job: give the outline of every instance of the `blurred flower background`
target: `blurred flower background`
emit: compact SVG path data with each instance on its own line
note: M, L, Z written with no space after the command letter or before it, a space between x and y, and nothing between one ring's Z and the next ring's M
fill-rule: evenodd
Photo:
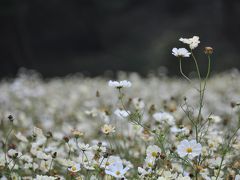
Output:
M71 1L55 0L1 0L0 5L1 30L0 37L0 180L12 179L47 180L111 180L115 179L164 180L215 180L230 179L239 180L240 174L240 66L239 56L240 24L237 20L240 13L240 3L236 0L203 0L199 1L183 0L75 0Z
M198 1L186 0L109 0L100 1L98 0L74 0L70 1L58 0L1 0L0 5L0 17L1 21L0 36L0 45L1 49L0 58L0 76L12 75L16 75L20 67L24 67L37 70L46 77L59 76L63 76L72 73L80 72L92 76L101 75L109 70L113 72L120 70L137 72L142 75L146 75L150 72L161 73L167 73L170 75L179 75L177 63L171 55L171 48L176 45L175 41L181 37L191 37L196 34L201 37L201 43L200 48L210 46L216 49L214 56L213 69L218 72L228 69L240 67L239 54L240 42L240 22L236 20L240 17L240 4L238 0L202 0ZM183 63L184 68L189 74L194 64ZM205 69L207 63L203 60L201 65Z

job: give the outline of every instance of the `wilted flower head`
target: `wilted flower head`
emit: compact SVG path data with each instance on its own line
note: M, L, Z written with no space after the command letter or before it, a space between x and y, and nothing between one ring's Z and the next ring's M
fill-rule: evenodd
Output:
M184 157L187 156L191 159L192 159L197 156L201 154L202 148L201 144L196 142L196 140L193 140L189 141L185 139L186 140L181 141L179 145L177 147L177 153L178 153L180 157Z
M129 81L125 80L118 82L119 81L114 81L110 80L108 83L109 86L111 87L120 88L127 87L131 87L132 83Z
M172 50L172 54L177 57L190 57L190 54L192 53L188 52L188 50L184 48L178 48L180 49L176 48L173 48Z
M194 36L191 38L181 38L178 40L184 43L189 45L190 49L195 49L198 45L200 43L199 38L198 36Z
M78 130L72 130L72 133L75 138L78 138L84 136L84 133Z

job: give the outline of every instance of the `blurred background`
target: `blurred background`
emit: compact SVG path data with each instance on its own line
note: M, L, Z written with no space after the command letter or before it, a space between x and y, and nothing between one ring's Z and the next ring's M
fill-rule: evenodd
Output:
M0 36L0 77L15 76L20 67L37 70L45 77L64 76L68 74L80 72L88 76L102 75L110 71L114 73L118 71L137 72L144 76L151 72L158 74L165 73L171 76L179 75L177 59L171 55L171 48L185 46L177 40L181 37L191 37L195 35L200 36L201 45L196 49L196 55L199 56L202 69L206 69L207 60L204 56L203 49L206 45L214 48L213 61L213 68L216 73L233 68L240 68L240 0L234 0L153 0L49 0L0 0L0 17L1 21ZM189 58L184 63L184 71L190 74L193 64Z

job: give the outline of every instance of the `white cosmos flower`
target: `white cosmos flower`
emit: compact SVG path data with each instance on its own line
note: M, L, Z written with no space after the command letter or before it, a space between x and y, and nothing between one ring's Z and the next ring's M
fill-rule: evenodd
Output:
M77 163L76 163L67 169L70 170L68 171L75 173L81 170L81 165Z
M173 116L170 114L166 112L156 112L158 113L154 113L153 116L154 119L159 122L165 122L170 125L174 125L175 124L175 120Z
M91 148L89 144L80 143L79 146L79 147L82 151L86 151L91 150Z
M122 119L126 118L130 113L130 111L120 110L121 109L116 109L114 112L115 115Z
M188 50L184 48L178 48L180 49L176 48L173 48L172 50L172 54L177 57L190 57L190 54L192 53L188 52Z
M102 168L106 168L110 165L116 162L122 162L121 158L117 156L110 156L107 158L102 157L99 159L99 163L100 163Z
M21 132L17 132L19 133L15 134L16 138L21 141L24 142L28 142L27 138L23 135L22 134Z
M140 98L134 98L132 101L133 104L136 109L140 110L144 108L145 106L145 105L144 101Z
M144 165L145 163L144 167L146 167L152 169L153 168L155 163L156 163L156 160L155 156L154 158L151 156L147 156L145 159Z
M47 160L51 159L51 155L47 155L47 154L41 151L37 151L36 155L38 159Z
M122 162L114 162L114 163L110 165L105 169L105 173L112 176L116 178L125 178L124 175L129 169L129 167L127 167L123 168L123 166Z
M33 158L29 155L24 155L21 157L21 161L22 160L26 162L31 163L33 162Z
M53 162L50 160L45 161L47 160L41 160L40 164L39 169L44 172L48 172L49 170L49 169L53 167L53 163L52 165Z
M188 176L184 176L181 174L175 179L178 180L190 180L192 179Z
M193 140L189 141L185 139L186 140L181 141L179 145L177 147L177 153L178 153L180 157L184 157L187 156L191 159L193 159L195 157L200 155L202 150L202 146L201 144L196 142L196 140Z
M194 36L191 38L181 38L178 40L184 43L189 45L190 49L195 49L198 45L200 43L199 38L198 36Z
M157 156L161 153L161 149L157 146L155 145L152 145L148 146L148 147L146 151L147 156L149 157L153 157L154 158L159 157Z
M218 167L222 160L222 158L220 157L215 157L208 160L208 165L210 168L214 168L213 169ZM223 166L227 163L225 162L227 161L223 160L222 165Z
M68 159L60 158L59 157L56 159L59 164L63 166L70 167L74 165L74 162Z
M7 153L10 157L18 158L23 155L22 154L22 153L13 149L10 149Z
M240 180L240 175L236 175L235 178L235 180Z
M152 170L150 169L146 170L141 167L138 167L138 172L140 175L140 177L144 177L145 175L150 174Z
M56 178L57 177L49 176L41 175L37 175L35 179L34 177L34 180L55 180Z
M119 81L114 81L110 80L108 83L109 86L111 87L120 88L127 87L131 87L132 83L129 81L125 80L118 82Z
M161 177L160 177L156 180L167 180L176 179L178 174L176 173L172 174L174 173L170 171L164 171L161 173Z
M189 130L187 128L183 127L184 128L179 128L175 126L173 127L171 127L170 130L171 132L176 134L179 133L188 133Z
M220 116L214 115L210 115L210 117L208 119L213 121L215 123L220 123L222 120Z

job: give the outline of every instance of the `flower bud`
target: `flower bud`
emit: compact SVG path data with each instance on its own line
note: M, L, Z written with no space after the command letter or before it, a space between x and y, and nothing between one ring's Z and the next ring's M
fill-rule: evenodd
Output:
M65 136L64 135L63 139L67 144L69 141L69 137Z
M14 118L12 115L9 115L8 118L10 121L11 122L13 122Z
M166 155L162 153L161 152L160 157L161 159L165 159L166 157Z
M52 154L52 158L56 158L57 156L57 152L55 152Z
M98 146L101 147L102 146L102 142L98 142Z
M96 97L100 97L100 93L97 89L96 93Z
M213 48L211 47L205 47L204 49L204 53L208 55L211 55L213 52Z
M51 131L47 132L46 136L47 138L51 138L53 136L51 132L49 132Z
M103 157L106 158L110 157L109 156L109 153L105 152L107 153L104 153Z

